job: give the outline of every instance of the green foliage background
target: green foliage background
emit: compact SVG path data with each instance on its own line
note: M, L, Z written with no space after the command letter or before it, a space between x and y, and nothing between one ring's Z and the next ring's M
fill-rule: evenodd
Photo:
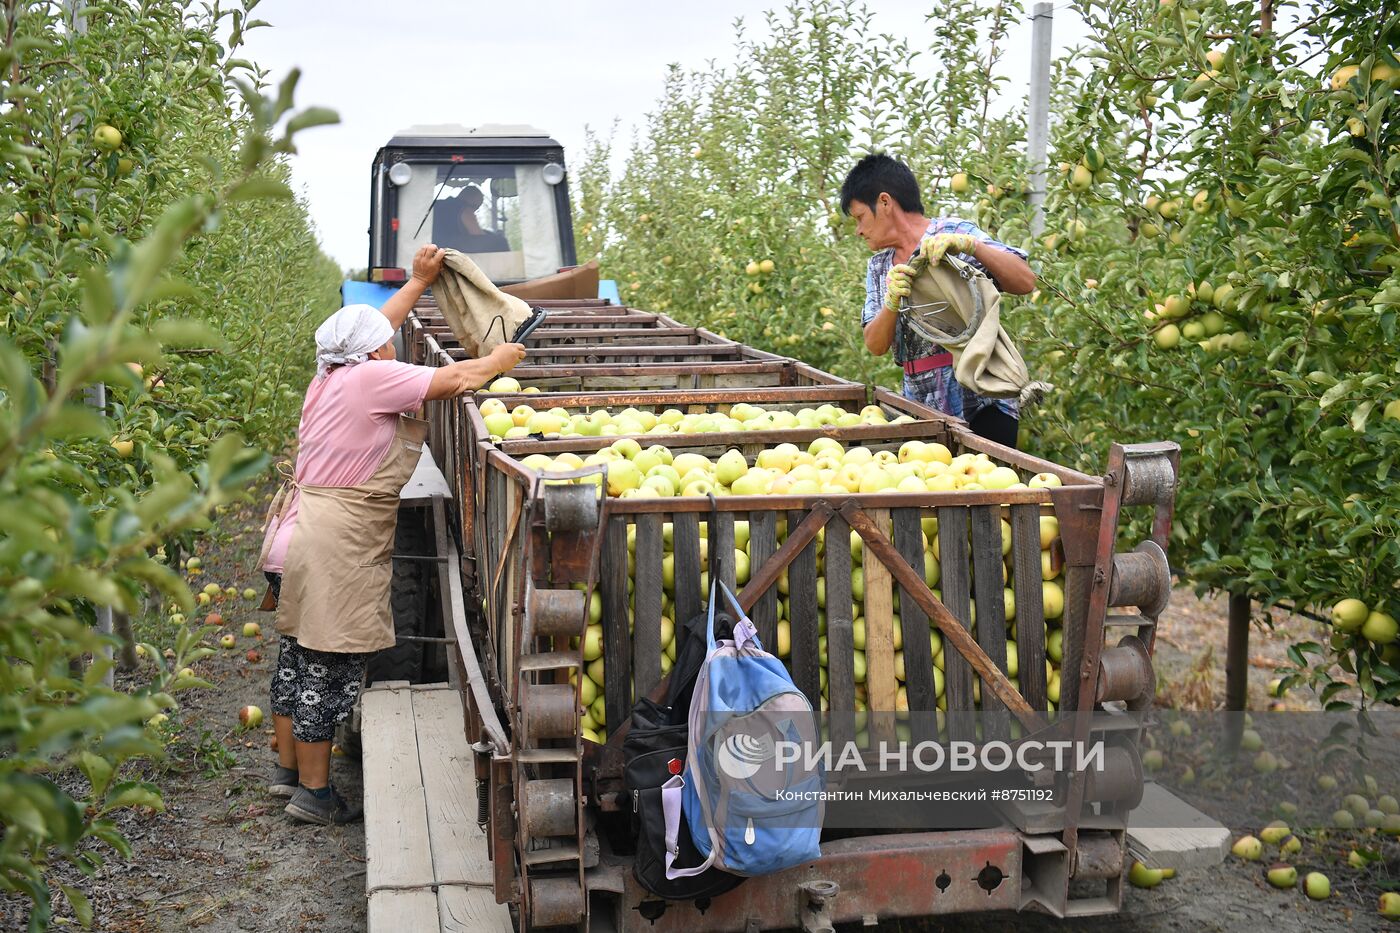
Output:
M49 871L65 861L90 874L109 854L129 851L110 815L123 807L160 807L159 788L130 778L129 760L160 755L165 733L146 721L175 702L170 694L200 682L170 673L204 654L200 628L172 626L169 662L154 644L148 684L129 692L104 688L103 641L92 628L98 606L138 612L148 596L192 610L191 595L176 566L180 546L207 525L211 510L232 500L269 461L259 448L281 450L296 422L316 324L338 305L339 270L320 250L302 205L286 187L293 133L337 118L321 108L292 112L295 77L270 90L255 65L236 57L256 0L233 6L152 0L85 4L82 24L66 21L59 4L7 2L0 9L0 395L0 656L0 887L32 898L31 929L46 929L54 916ZM94 910L80 889L60 886L75 919L90 924ZM105 123L121 131L120 147L99 145L96 130ZM96 383L106 384L105 411L83 402ZM85 787L73 791L70 768L83 775Z
M954 1L931 8L925 33L899 38L882 34L878 18L852 0L801 0L769 14L762 40L740 32L732 62L669 74L664 94L613 178L611 139L595 137L574 173L581 255L597 254L629 303L661 310L763 348L794 355L849 378L898 386L896 371L864 350L859 319L868 252L836 208L843 173L867 150L884 149L909 161L924 186L927 213L969 216L1003 241L1029 248L1042 282L1034 297L1004 300L1003 317L1038 374L1059 386L1047 403L1023 420L1024 447L1090 471L1101 466L1109 441L1177 440L1184 449L1172 559L1199 588L1246 593L1263 605L1284 601L1326 612L1341 596L1361 597L1379 616L1379 639L1351 633L1294 647L1288 685L1313 680L1330 702L1353 674L1368 702L1400 698L1400 647L1385 642L1385 619L1400 603L1400 504L1393 487L1400 404L1384 417L1385 402L1400 398L1400 365L1394 352L1400 264L1398 18L1382 19L1375 5L1350 2L1264 3L1221 0L1076 0L1072 8L1091 28L1087 45L1054 63L1047 235L1031 238L1023 108L998 75L1009 23L1026 16L1021 4ZM961 170L973 180L967 195L954 196L947 180ZM1174 294L1181 319L1168 322L1156 307ZM1333 87L1332 75L1346 62L1359 73ZM750 274L766 258L774 271Z

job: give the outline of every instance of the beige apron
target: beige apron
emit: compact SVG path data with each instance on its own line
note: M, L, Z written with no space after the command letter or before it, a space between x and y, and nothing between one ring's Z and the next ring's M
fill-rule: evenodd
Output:
M300 485L298 513L285 561L276 621L276 631L294 637L302 647L318 651L341 653L371 652L394 646L396 640L390 605L392 557L400 495L418 463L427 431L427 422L401 414L391 446L373 475L365 483L351 487Z

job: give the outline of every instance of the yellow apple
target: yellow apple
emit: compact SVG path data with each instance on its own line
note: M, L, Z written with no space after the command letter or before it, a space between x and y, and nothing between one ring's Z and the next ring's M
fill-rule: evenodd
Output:
M488 432L492 437L503 438L510 429L516 425L511 414L505 411L484 414L483 421Z
M1347 598L1338 602L1333 608L1331 615L1333 625L1336 630L1349 633L1360 631L1370 612L1369 607L1359 599Z
M642 480L641 471L631 462L623 459L619 459L607 464L607 487L609 496L621 496L624 491L640 487Z
M1021 482L1016 470L1003 466L998 466L986 472L983 476L981 481L983 486L988 489L1005 489Z
M870 465L862 473L858 491L863 494L885 492L896 486L894 481L880 466Z
M488 392L499 393L517 393L521 391L521 385L515 378L507 376L502 376L493 381L488 387Z
M1042 586L1044 619L1056 619L1062 617L1064 610L1064 592L1058 583L1051 581L1043 581Z

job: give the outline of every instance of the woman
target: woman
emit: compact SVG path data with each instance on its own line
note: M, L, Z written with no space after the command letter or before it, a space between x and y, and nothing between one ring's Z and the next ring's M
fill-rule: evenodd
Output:
M329 778L331 742L336 724L348 718L358 696L369 656L396 643L388 598L399 495L419 460L427 423L409 416L427 400L450 398L473 390L520 362L526 352L519 343L502 344L486 357L435 368L396 362L392 337L416 302L441 272L445 252L429 244L415 254L412 278L380 309L358 304L341 308L317 329L317 374L307 389L299 431L294 488L267 528L262 565L277 603L277 628L282 638L270 696L280 759L268 791L290 799L285 811L298 820L325 825L352 822L362 815L331 788Z

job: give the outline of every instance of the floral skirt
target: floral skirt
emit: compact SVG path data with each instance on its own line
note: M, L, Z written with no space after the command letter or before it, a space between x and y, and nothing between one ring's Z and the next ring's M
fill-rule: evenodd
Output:
M280 638L278 662L271 685L271 706L273 715L292 717L294 739L303 742L332 741L337 724L349 718L360 691L370 653L331 653L304 648L292 637L284 635Z

